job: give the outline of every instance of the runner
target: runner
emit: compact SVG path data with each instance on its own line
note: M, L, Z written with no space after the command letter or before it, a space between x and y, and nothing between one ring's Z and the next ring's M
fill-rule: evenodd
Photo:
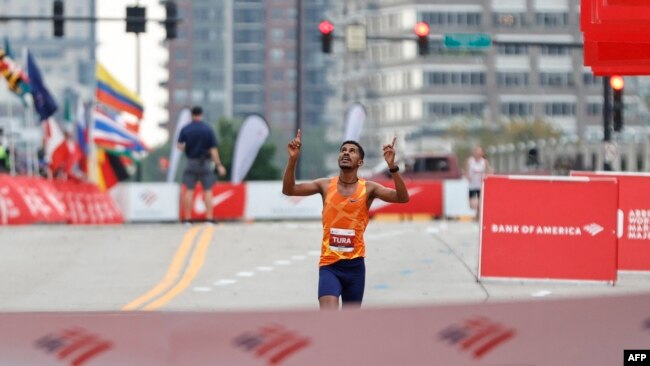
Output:
M388 202L397 202L404 203L409 201L409 194L395 162L394 138L392 143L383 146L383 154L393 178L396 189L387 188L378 183L359 178L356 171L362 166L365 152L357 141L346 141L341 144L338 159L340 170L338 177L316 179L310 182L295 183L295 167L300 154L301 142L301 130L298 130L296 137L288 143L288 161L283 180L283 194L291 196L304 196L320 194L323 200L323 237L321 248L318 297L320 309L339 309L341 297L344 306L360 307L363 298L365 283L365 248L364 235L369 219L369 208L375 198Z

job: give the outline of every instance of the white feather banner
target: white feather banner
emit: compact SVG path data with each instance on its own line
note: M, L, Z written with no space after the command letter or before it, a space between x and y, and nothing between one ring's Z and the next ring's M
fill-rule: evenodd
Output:
M360 103L356 102L349 108L346 117L346 126L345 135L343 141L346 141L350 140L355 141L359 141L363 127L366 117L366 111L364 106Z
M181 129L191 122L191 111L187 108L183 108L180 112L178 116L175 132L173 137L171 149L170 156L169 168L167 172L167 182L171 183L175 181L176 173L182 152L176 147Z
M270 131L267 122L259 115L252 114L248 116L244 121L238 133L237 139L235 144L234 151L231 176L231 183L236 184L242 182L248 173L256 158L259 150L269 135Z

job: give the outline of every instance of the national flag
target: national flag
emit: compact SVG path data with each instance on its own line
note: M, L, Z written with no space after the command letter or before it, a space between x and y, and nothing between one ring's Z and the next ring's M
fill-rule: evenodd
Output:
M83 103L79 100L77 107L77 113L75 126L76 134L76 141L80 148L83 155L85 156L88 154L87 133L87 127L85 113L85 109Z
M143 154L149 150L149 149L139 137L115 120L119 117L112 115L107 111L100 108L95 108L93 112L94 129L92 134L94 143L98 146L115 153L122 152L127 152L136 157Z
M27 51L27 56L28 72L30 83L30 87L34 102L34 106L40 117L41 121L44 121L54 114L58 108L57 104L46 87L42 78L41 73L30 51Z
M25 94L29 92L29 79L26 73L16 64L10 47L8 38L5 37L4 42L4 49L0 49L0 72L5 78L7 80L9 89L17 95L22 98Z
M129 176L119 157L112 155L102 148L98 148L98 159L97 163L99 167L97 184L102 191L106 191L121 181L127 180Z
M97 79L96 98L98 102L121 112L126 112L133 115L139 119L143 117L143 104L139 96L127 88L117 80L114 76L110 74L106 68L97 62Z
M43 128L45 157L45 161L48 165L49 169L54 173L62 170L67 172L67 167L69 155L69 150L66 141L66 137L59 125L54 119L51 117L42 122Z

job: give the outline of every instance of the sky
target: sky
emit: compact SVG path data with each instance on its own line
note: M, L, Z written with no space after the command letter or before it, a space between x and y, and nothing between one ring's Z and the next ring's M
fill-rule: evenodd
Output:
M167 121L167 111L163 105L167 100L167 91L159 86L159 82L165 80L168 74L164 64L168 58L168 52L161 42L165 36L164 27L156 22L151 21L146 24L146 33L140 34L140 58L141 62L140 75L140 95L144 105L144 115L140 127L140 137L151 147L156 147L165 143L168 138L168 133L164 128L158 127L160 122ZM137 85L136 78L136 35L132 33L125 33L125 22L97 22L97 36L99 45L97 49L97 59L125 86L134 91ZM97 16L102 17L126 17L126 6L138 6L146 7L147 18L161 20L165 17L165 10L158 0L112 0L110 1L97 1Z

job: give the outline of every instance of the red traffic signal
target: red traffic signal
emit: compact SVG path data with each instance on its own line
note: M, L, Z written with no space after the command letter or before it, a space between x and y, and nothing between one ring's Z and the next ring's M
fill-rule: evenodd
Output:
M327 35L331 34L334 30L334 25L330 22L326 20L323 20L319 25L319 30L323 35Z
M622 90L624 87L624 80L622 76L616 75L610 77L610 85L614 91Z
M415 24L414 29L415 34L419 37L428 37L430 30L428 23L422 21Z
M331 53L332 49L332 45L334 26L332 23L326 20L320 21L319 28L321 34L322 48L322 53Z
M416 23L413 30L418 37L417 41L418 51L418 55L423 56L429 54L429 38L430 28L428 23L423 21L419 21L421 22Z

